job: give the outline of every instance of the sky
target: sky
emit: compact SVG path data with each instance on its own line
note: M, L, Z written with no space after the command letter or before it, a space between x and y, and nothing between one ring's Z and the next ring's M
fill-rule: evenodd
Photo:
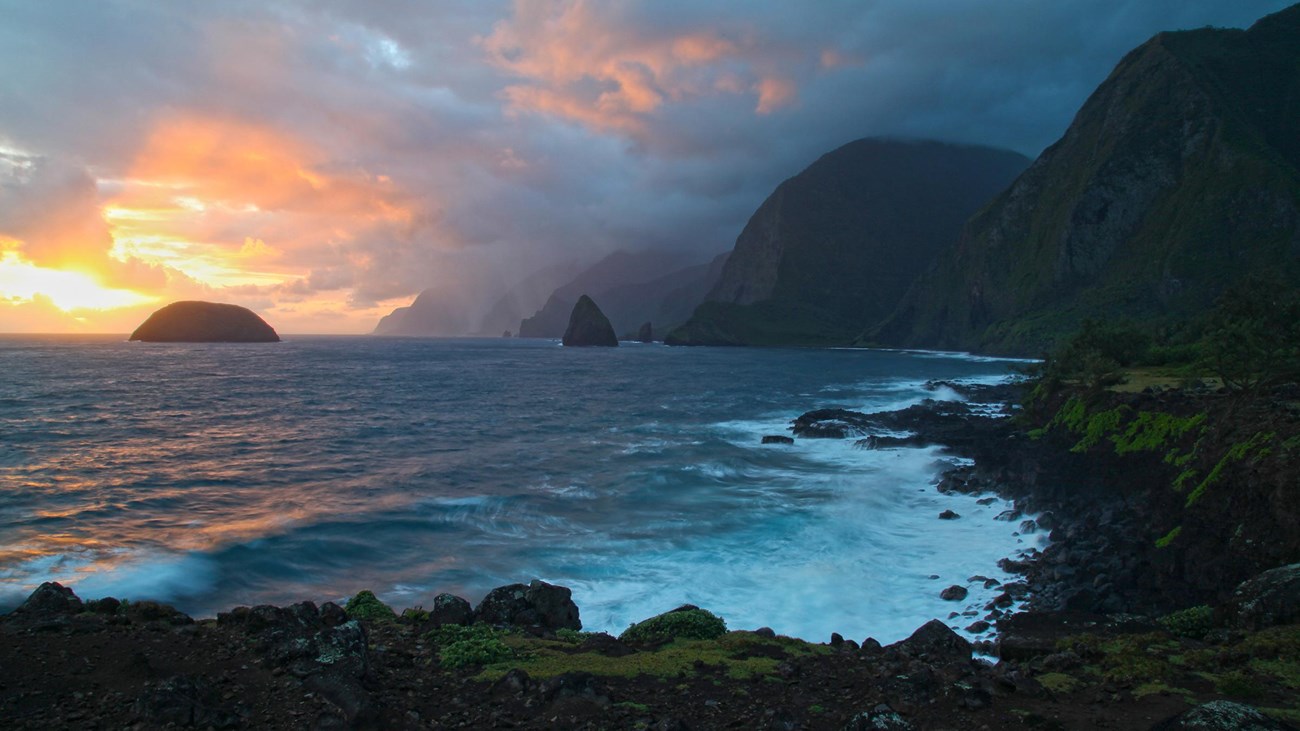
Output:
M837 146L867 136L928 138L1009 148L1034 157L1061 135L1082 103L1126 52L1161 30L1243 26L1289 3L1269 0L731 0L718 1L456 0L0 0L0 324L0 332L128 332L159 306L182 298L232 302L254 309L282 333L363 333L426 287L443 292L480 314L513 285L558 263L585 265L616 249L674 248L702 261L731 248L745 221L776 185Z

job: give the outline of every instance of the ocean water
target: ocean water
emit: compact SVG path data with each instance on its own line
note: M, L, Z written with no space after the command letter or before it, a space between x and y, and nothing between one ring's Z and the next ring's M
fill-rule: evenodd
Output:
M617 633L631 623L687 602L707 607L736 628L770 627L781 633L823 642L833 631L855 639L897 640L932 618L977 611L997 592L967 580L976 574L1006 580L996 561L1038 544L1042 536L1017 534L1018 522L996 519L1009 505L935 491L936 476L954 460L935 448L861 451L849 440L797 440L793 447L759 444L764 434L787 434L790 420L811 408L889 409L956 393L922 389L928 379L1001 380L1011 371L1011 362L950 354L850 350L683 348L628 343L617 349L566 349L544 340L293 337L280 344L143 344L105 336L2 336L0 354L0 609L14 606L43 579L70 583L84 599L106 595L161 599L199 617L242 604L338 601L366 587L396 607L427 605L444 590L476 601L494 586L537 578L571 587L586 629ZM942 601L938 592L954 583L971 588L963 602ZM937 520L945 508L961 513L961 520ZM948 619L959 628L975 617Z

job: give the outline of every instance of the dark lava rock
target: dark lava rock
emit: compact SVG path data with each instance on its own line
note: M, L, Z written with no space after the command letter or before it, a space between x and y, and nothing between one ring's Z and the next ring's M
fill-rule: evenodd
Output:
M969 661L972 651L971 643L956 633L940 620L934 619L921 626L908 638L885 648L914 657L924 658L941 662L956 661Z
M1266 716L1253 707L1229 701L1220 700L1203 704L1158 724L1152 727L1152 731L1294 731L1294 727Z
M441 593L434 598L433 607L429 613L429 620L434 626L453 625L469 625L473 619L473 610L471 604L463 598L447 593Z
M1234 625L1241 629L1258 630L1278 625L1300 622L1300 562L1272 569L1244 582L1237 587L1224 607L1225 613Z
M14 610L15 614L30 618L47 618L60 615L75 614L83 610L82 602L71 589L56 582L44 582L19 607Z
M632 654L636 651L613 636L606 633L595 633L584 639L579 646L579 651L583 653L595 653L610 657L621 657Z
M968 594L968 589L959 585L953 585L943 590L940 594L940 598L949 601L958 601L966 598Z
M182 301L170 304L155 312L132 333L129 340L151 342L279 342L280 338L272 327L249 309L236 305L196 301Z
M514 584L493 589L480 603L474 612L475 620L491 624L541 628L551 630L566 629L581 630L578 606L572 601L570 589L535 580L528 585Z
M643 343L649 343L653 342L653 330L651 322L647 321L641 325L638 331L637 339Z
M989 622L983 620L979 620L966 627L966 631L975 634L979 634L988 630L991 626Z
M954 511L948 509L939 514L939 519L946 520L951 520L958 519L962 516Z
M793 422L793 430L796 436L812 438L845 438L849 436L861 436L869 429L875 426L875 422L864 413L841 409L818 409L799 416Z
M779 444L792 445L794 442L794 438L782 435L766 435L762 437L762 444Z
M915 727L886 704L881 704L869 711L865 711L855 716L843 727L843 731L912 731Z
M186 676L177 676L161 682L145 691L136 701L132 708L135 717L157 728L170 725L220 729L237 727L242 724L238 708L222 703L221 694L203 679Z
M609 320L590 297L583 294L573 308L567 328L562 339L563 346L618 346L617 337Z

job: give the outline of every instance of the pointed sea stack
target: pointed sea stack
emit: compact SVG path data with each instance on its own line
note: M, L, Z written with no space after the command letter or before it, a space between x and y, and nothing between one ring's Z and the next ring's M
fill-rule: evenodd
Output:
M131 334L130 341L161 342L279 342L280 338L272 327L252 311L237 305L195 301L181 301L170 304L155 312Z
M643 343L649 343L653 342L653 328L651 322L646 322L639 327L638 340Z
M568 326L563 336L562 343L566 346L617 346L618 342L611 323L592 299L584 294L579 299L572 311Z

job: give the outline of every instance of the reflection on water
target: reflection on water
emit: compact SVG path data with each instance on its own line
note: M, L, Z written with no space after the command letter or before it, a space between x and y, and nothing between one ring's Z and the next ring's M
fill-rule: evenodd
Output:
M571 585L589 627L612 630L686 600L711 607L739 626L766 624L784 632L821 638L833 630L885 638L954 608L936 598L931 573L953 584L979 573L997 577L996 559L1024 546L991 507L935 493L931 484L943 458L932 450L860 451L849 442L800 440L792 449L759 446L762 434L781 433L794 415L814 407L893 408L933 395L919 386L930 378L999 378L1006 363L851 350L685 349L635 345L596 353L527 340L416 340L369 338L300 338L273 345L141 344L106 338L2 337L0 346L0 551L0 605L11 605L40 581L51 577L75 584L79 593L162 597L195 614L209 614L234 604L336 599L367 587L399 605L427 604L438 591L455 591L476 600L492 586L537 577ZM932 516L957 503L964 519L937 526Z

